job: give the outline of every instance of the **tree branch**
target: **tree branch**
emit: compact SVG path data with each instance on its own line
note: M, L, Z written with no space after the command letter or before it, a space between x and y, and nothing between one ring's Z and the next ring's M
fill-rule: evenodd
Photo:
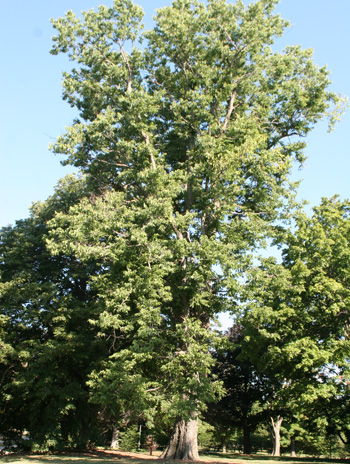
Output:
M233 111L235 107L239 106L238 105L234 106L234 103L236 95L234 91L232 91L230 98L228 110L226 115L225 120L221 129L221 133L223 133L226 129Z
M128 70L127 91L126 89L127 94L128 93L131 93L132 89L132 84L131 86L133 74L132 69L130 65L129 61L125 52L122 45L121 40L119 40L119 45L121 54L126 65Z

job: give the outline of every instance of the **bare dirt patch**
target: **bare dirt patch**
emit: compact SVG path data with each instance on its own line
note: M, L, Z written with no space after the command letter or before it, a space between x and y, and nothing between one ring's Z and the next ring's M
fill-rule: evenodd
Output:
M158 460L161 453L160 452L156 452L154 451L152 456L148 454L144 453L135 452L131 452L115 450L96 450L95 452L96 454L101 456L102 455L110 457L114 457L118 459L142 460Z

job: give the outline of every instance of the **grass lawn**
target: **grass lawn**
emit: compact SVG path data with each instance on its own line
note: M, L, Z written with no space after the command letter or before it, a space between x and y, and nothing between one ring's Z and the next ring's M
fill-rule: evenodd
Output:
M88 453L74 453L55 455L19 455L14 454L0 457L0 464L10 463L15 464L110 464L114 463L119 464L161 464L162 462L158 457L159 453L156 452L152 457L144 453L127 453L105 450L107 451L99 451ZM298 464L335 463L350 462L345 460L320 459L310 458L292 458L285 456L275 458L265 455L255 455L249 456L234 454L211 453L213 454L201 454L201 463L220 464L293 464Z

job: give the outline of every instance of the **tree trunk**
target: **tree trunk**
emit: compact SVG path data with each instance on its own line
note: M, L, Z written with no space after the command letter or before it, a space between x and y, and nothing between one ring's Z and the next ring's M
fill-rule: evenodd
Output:
M222 453L225 453L223 454L227 453L227 448L226 439L222 444Z
M244 423L243 426L243 453L249 455L251 451L250 438L250 430L248 426Z
M161 456L161 459L174 460L186 460L195 461L199 460L197 437L198 433L198 421L197 416L195 413L192 418L188 420L177 420L173 430L172 435L168 444Z
M295 442L295 438L293 435L291 438L291 457L296 457Z
M114 449L118 449L119 447L119 432L118 428L113 428L111 444L110 447Z
M283 421L283 419L281 416L277 416L276 421L271 417L271 421L270 428L273 444L273 448L272 455L275 456L280 456L280 428Z

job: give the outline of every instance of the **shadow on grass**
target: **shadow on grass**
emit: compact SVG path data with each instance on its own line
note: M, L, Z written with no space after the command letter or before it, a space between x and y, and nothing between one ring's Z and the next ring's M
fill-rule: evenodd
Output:
M119 453L115 451L103 450L97 450L89 452L71 452L48 455L40 454L36 454L18 453L4 456L0 456L0 464L10 463L29 464L100 464L106 464L114 462L118 462L118 464L131 464L137 462L141 464L154 464L158 457L156 456L151 457L144 454L128 453Z
M49 455L33 454L13 454L0 457L0 464L10 463L27 464L74 464L107 464L114 461L114 462L119 461L119 464L128 464L129 460L124 458L124 462L115 456L109 456L98 452L94 453L66 453Z

